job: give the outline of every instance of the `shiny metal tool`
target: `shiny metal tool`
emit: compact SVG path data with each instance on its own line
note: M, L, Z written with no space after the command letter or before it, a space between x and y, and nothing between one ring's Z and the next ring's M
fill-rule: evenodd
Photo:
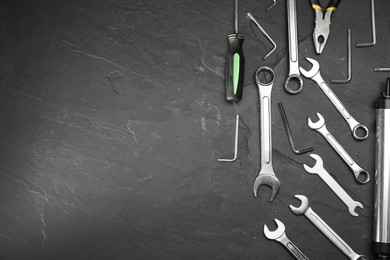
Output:
M266 11L269 12L272 8L273 7L275 6L277 2L275 1L277 0L273 0L273 3L268 7L267 7Z
M376 31L375 14L375 5L374 0L371 0L371 18L372 36L372 42L366 43L358 43L357 42L356 47L371 47L375 45L376 45Z
M321 157L319 155L313 154L308 155L316 161L315 166L311 167L307 166L309 165L304 164L303 166L306 172L310 174L315 174L319 176L332 190L342 201L348 208L349 212L352 216L358 216L358 215L355 210L358 206L359 207L363 210L363 205L359 202L352 199L346 192L334 179L325 169L323 165L323 161Z
M351 260L370 260L366 256L355 253L351 247L344 241L337 234L332 228L327 225L325 221L320 218L309 206L309 201L307 197L302 195L295 195L295 197L301 201L301 207L297 208L291 205L290 206L291 210L297 215L305 215L324 235L342 252Z
M276 50L277 46L275 42L272 39L262 27L254 17L248 12L247 15L251 20L257 27L266 37L272 44L273 46L273 48L261 59L265 60Z
M303 86L303 81L299 69L299 65L298 42L297 19L296 0L287 0L287 7L288 29L289 53L289 74L285 82L285 88L288 93L293 94L297 94L302 90ZM289 85L294 81L297 81L298 86L293 88Z
M290 145L291 148L294 153L299 155L300 154L301 154L313 151L313 149L312 147L299 150L296 147L293 140L291 131L287 118L284 108L282 102L278 103L279 110L281 115L284 126L287 134Z
M345 150L333 136L326 127L325 120L320 113L316 113L319 119L315 124L309 117L308 120L308 125L310 129L315 130L321 134L332 147L345 162L350 168L353 171L356 181L361 184L365 184L370 180L370 176L368 172L360 167Z
M238 151L238 143L239 129L239 125L240 117L237 113L236 118L235 134L234 145L234 154L232 159L218 159L219 162L233 162L237 159Z
M334 84L344 84L350 82L352 78L352 57L351 38L351 31L349 28L347 31L347 56L348 62L347 60L348 65L347 74L348 74L347 79L337 80L331 80L331 83Z
M315 12L315 25L313 33L313 40L315 48L317 54L321 54L327 42L330 32L331 19L332 13L336 11L339 4L342 0L331 0L326 8L324 13L319 0L311 0L312 7Z
M271 68L267 67L260 67L255 74L255 80L258 87L260 104L260 139L261 143L260 147L261 159L260 171L254 182L254 194L257 198L259 186L262 185L269 185L272 189L270 200L271 201L277 196L280 190L280 183L274 172L272 162L272 136L271 127L272 123L271 110L271 94L273 85L275 78L274 72ZM272 79L267 82L263 82L259 75L263 73L270 73Z
M301 260L308 260L308 258L299 250L297 246L292 243L288 238L285 233L285 227L283 223L277 219L273 219L277 225L277 229L274 231L270 231L267 226L268 225L264 225L264 233L267 238L271 240L275 240L283 245L293 254L296 259Z
M375 68L374 71L377 72L390 72L390 68L377 67L379 68Z
M376 162L375 166L376 170L375 179L375 198L374 221L374 254L380 259L390 259L390 178L390 78L387 78L387 82L385 91L382 95L382 97L378 99L376 106L376 124L377 128L376 137Z
M319 63L315 60L310 58L306 58L313 66L311 70L307 71L300 67L300 71L305 77L313 80L324 93L343 117L349 126L354 138L357 140L363 140L367 138L369 134L368 128L364 125L359 123L350 113L344 105L327 84L321 76ZM359 135L359 130L360 132L363 135Z

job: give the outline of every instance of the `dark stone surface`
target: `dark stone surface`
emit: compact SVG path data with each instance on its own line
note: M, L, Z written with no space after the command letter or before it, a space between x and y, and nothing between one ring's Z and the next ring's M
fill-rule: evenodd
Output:
M347 85L330 85L334 91L358 120L370 127L371 136L363 142L354 142L346 123L313 82L305 79L303 92L295 96L288 95L283 87L287 72L287 34L285 1L281 1L267 14L264 9L273 1L240 1L240 32L246 36L244 47L246 62L244 98L237 106L241 120L238 161L231 163L218 163L216 158L232 156L236 108L224 100L224 66L227 49L227 36L233 29L233 1L192 1L188 0L140 1L61 1L47 0L13 1L0 2L0 125L0 259L256 259L294 259L281 245L265 238L262 231L264 223L274 229L273 218L277 218L285 224L288 237L311 259L347 259L305 217L294 215L287 205L300 203L292 197L297 194L307 195L314 210L357 252L371 257L373 195L374 181L364 185L357 184L350 170L320 135L308 129L305 118L318 111L325 116L328 128L357 162L374 176L375 112L372 105L385 83L386 73L373 73L374 67L389 66L389 1L376 1L377 45L371 48L353 49L353 80ZM346 28L352 28L352 43L370 41L370 1L344 0L333 17L330 39L321 57L314 54L312 35L314 14L308 1L298 1L300 63L308 69L304 57L315 57L320 63L324 80L346 78ZM273 155L275 172L281 182L281 191L275 201L269 202L270 191L266 186L260 189L259 198L253 198L252 183L260 169L258 92L253 79L254 70L263 65L273 67L277 76L272 99ZM306 174L301 163L313 164L307 155L294 155L290 149L277 107L278 101L284 104L298 148L313 146L316 154L322 156L326 168L351 195L365 205L359 217L352 217L345 206L318 177ZM270 49L270 45L244 15L250 11L278 44L278 50L265 61L261 59Z

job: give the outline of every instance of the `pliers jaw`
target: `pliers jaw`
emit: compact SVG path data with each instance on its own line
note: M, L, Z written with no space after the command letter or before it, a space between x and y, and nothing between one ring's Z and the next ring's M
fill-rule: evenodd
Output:
M313 40L315 48L317 54L321 54L327 42L330 31L330 24L331 24L330 20L332 11L326 11L325 14L319 9L315 9L316 18L315 21L315 27L313 33Z
M313 33L313 40L315 48L317 54L321 54L327 42L329 34L329 29L327 30L319 30L315 29Z

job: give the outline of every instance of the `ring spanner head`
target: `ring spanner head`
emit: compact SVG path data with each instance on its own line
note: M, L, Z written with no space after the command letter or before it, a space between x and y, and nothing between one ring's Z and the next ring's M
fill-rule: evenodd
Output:
M306 60L310 62L313 66L312 67L309 71L304 70L302 67L300 67L300 71L302 75L303 75L307 78L313 78L319 71L320 67L319 63L315 60L311 58L306 58Z
M280 190L280 182L277 177L273 174L269 174L263 173L258 175L254 182L254 191L255 197L257 197L259 188L262 184L270 186L272 189L271 198L270 196L270 201L273 201L274 199L278 194Z
M325 125L325 120L323 116L319 113L316 113L316 114L319 119L317 122L313 122L310 118L309 116L308 119L308 127L313 130L315 130L319 129Z
M300 215L304 214L309 207L309 202L307 197L303 195L295 195L295 199L296 198L300 200L301 200L301 206L297 208L291 205L290 204L290 209L292 210L294 214L299 215Z
M277 219L274 219L274 220L277 225L277 229L273 231L270 231L265 223L264 227L264 234L267 238L271 240L275 240L280 237L285 233L285 226L282 222Z

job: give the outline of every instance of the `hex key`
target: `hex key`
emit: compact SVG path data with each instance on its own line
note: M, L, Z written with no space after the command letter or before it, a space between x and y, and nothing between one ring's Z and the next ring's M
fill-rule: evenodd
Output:
M248 12L247 15L250 19L267 38L272 44L273 46L273 48L269 53L265 55L262 59L265 60L276 50L277 46L275 42L272 39L262 27L252 15Z
M356 47L371 47L375 45L376 43L376 32L375 15L375 9L374 0L371 0L371 16L372 34L372 42L368 43L358 43L357 42Z
M343 80L331 80L331 83L336 84L344 84L350 82L352 78L352 59L351 42L351 31L349 28L347 31L347 41L348 63L348 75L347 79Z
M294 142L293 142L291 130L289 125L285 111L282 103L280 103L282 102L278 103L279 110L283 120L282 120L286 131L291 148L294 153L299 155L300 154L301 154L313 151L313 149L312 147L304 149L298 150L295 146Z
M232 159L225 159L223 158L217 160L220 162L233 162L237 159L238 149L238 143L239 125L240 117L237 113L236 118L235 136L234 144L235 143L234 151L234 155Z

